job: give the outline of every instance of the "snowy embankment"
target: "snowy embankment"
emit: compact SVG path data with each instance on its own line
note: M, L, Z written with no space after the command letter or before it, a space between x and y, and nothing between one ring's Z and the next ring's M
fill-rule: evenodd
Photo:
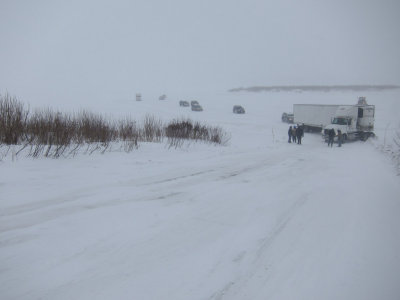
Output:
M231 146L221 147L197 144L177 149L167 149L164 144L144 144L136 151L129 153L114 152L79 156L67 159L38 159L20 158L13 162L7 157L0 165L0 298L9 299L397 299L400 294L398 279L400 272L400 184L393 164L376 146L382 142L381 135L375 140L345 144L342 148L328 148L317 135L306 135L302 145L288 144L286 138L287 124L280 123L280 114L291 109L293 103L305 103L304 95L288 94L246 95L222 96L202 101L204 113L189 115L223 127L232 134ZM368 101L377 106L377 131L385 132L387 118L394 121L393 102L366 96ZM178 112L177 101L155 105L152 112L173 116ZM230 108L235 104L244 104L247 115L233 115ZM135 103L140 114L152 106L148 103ZM357 100L352 95L339 94L350 104ZM280 100L262 99L281 96Z

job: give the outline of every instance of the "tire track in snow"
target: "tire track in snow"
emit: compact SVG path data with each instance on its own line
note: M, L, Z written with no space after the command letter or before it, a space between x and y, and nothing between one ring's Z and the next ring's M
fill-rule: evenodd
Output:
M104 201L99 201L95 203L77 203L66 207L59 205L55 207L53 204L51 208L46 207L32 212L25 212L12 216L7 220L0 220L0 233L2 233L13 230L20 229L36 225L59 218L60 217L82 212L86 210L90 210L99 208L103 208L107 206L114 206L139 201L153 201L171 198L180 194L177 192L173 192L166 194L162 194L152 197L143 198L139 200L135 199L125 199L115 198ZM75 202L80 202L77 200L81 200L85 197L78 196L75 200ZM7 219L7 216L3 216L2 219Z
M257 272L261 269L266 269L265 265L260 263L260 262L266 254L269 248L285 229L301 207L303 207L306 203L308 198L308 194L303 194L301 198L293 203L290 207L283 212L278 219L277 223L269 233L261 240L255 253L249 255L248 251L241 251L233 261L236 263L242 261L245 256L252 255L251 266L245 273L245 275L237 276L235 279L231 280L221 289L212 294L209 298L211 300L222 300L226 298L229 299L236 294L236 291L240 291L247 283L252 281L255 276L257 276ZM265 275L267 280L273 276L272 272Z
M271 232L268 236L261 240L260 246L257 251L257 254L254 260L258 260L263 254L277 238L281 232L285 229L294 216L303 205L307 202L308 196L307 194L303 194L300 199L299 199L292 204L291 207L282 213L277 223Z
M140 180L130 180L115 182L104 185L94 185L89 187L81 188L71 191L68 195L56 197L36 202L13 207L6 208L0 212L0 233L8 231L32 226L49 221L63 216L81 212L87 210L111 206L121 205L134 202L161 200L174 197L182 193L182 187L186 190L195 184L205 185L209 182L224 181L269 167L283 163L282 160L277 160L277 157L281 157L281 153L276 153L265 158L265 153L261 152L255 158L254 153L247 153L252 159L250 164L249 160L243 159L243 153L234 154L229 156L227 160L214 164L212 169L194 171L192 170L179 176L174 176L156 180L152 177L144 178ZM104 191L108 190L117 187L130 187L134 189L142 187L151 187L157 191L162 191L147 197L124 197L122 200L118 194L107 200L96 200L97 195ZM231 165L232 160L232 156L241 158L238 164ZM172 183L177 186L178 192L169 192L176 189L171 187ZM166 192L160 187L167 183ZM145 194L152 194L153 192L145 190ZM292 159L289 163L296 163Z

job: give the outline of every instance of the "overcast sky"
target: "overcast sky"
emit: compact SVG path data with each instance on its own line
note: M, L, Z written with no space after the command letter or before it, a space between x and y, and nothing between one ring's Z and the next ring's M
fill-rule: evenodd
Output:
M226 90L230 88L261 85L342 84L400 84L400 0L279 0L275 1L247 0L170 0L115 0L111 1L97 0L38 0L32 1L0 0L0 93L7 91L13 95L53 97L59 94L70 96L79 94L88 97L96 97L100 95L129 94L151 90L155 93L206 90Z

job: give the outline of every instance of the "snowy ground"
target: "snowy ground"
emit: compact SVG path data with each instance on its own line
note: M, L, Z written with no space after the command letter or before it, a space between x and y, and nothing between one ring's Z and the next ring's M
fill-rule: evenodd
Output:
M149 112L166 120L185 115L212 125L220 125L231 134L230 144L225 147L195 144L178 149L168 149L165 144L142 144L138 150L128 153L113 150L104 154L83 155L65 159L33 159L21 157L14 161L8 156L0 162L0 299L7 299L308 299L400 299L400 184L393 162L382 150L392 146L394 130L399 126L400 109L399 92L367 93L367 102L376 105L376 139L345 144L342 148L328 148L318 135L306 134L302 146L287 143L287 125L280 121L281 112L291 112L293 103L328 103L354 104L359 94L339 93L201 94L188 97L169 96L165 101L143 96L144 102L118 99L111 103L100 102L82 107L116 116L130 115L139 119ZM205 112L197 113L178 106L178 101L198 99ZM30 106L48 105L65 110L80 109L79 103L46 103L37 101ZM232 107L236 104L244 105L246 115L232 115Z

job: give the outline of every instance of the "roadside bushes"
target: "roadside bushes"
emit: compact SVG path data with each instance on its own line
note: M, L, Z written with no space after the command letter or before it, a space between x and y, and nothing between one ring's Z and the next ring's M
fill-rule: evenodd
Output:
M67 151L72 155L83 146L87 146L86 151L92 152L101 148L103 151L109 147L111 142L116 141L118 134L115 124L111 123L101 116L85 111L72 115L53 111L48 109L34 112L27 120L25 133L27 138L24 141L24 148L29 147L30 149L29 155L36 157L42 154L45 156L58 157Z
M27 119L28 115L28 111L24 107L17 99L6 94L5 96L0 96L0 144L16 144L20 142L24 135L25 131L25 126Z
M225 132L219 127L213 127L201 124L198 122L194 122L189 119L183 119L181 120L174 120L169 123L168 124L165 129L165 134L168 139L168 143L169 147L180 147L185 140L200 141L211 143L220 144L225 145L229 139Z
M163 125L161 120L157 119L153 116L149 115L146 115L143 121L143 125L140 136L141 140L147 142L161 142L162 139L164 135L164 130Z
M228 141L227 135L221 128L208 126L189 120L173 120L166 125L159 119L147 114L140 123L128 118L117 120L109 120L103 116L86 111L70 114L54 111L50 109L38 110L32 112L14 97L0 95L0 149L4 150L0 155L6 156L12 145L13 156L23 152L29 156L38 157L42 155L46 157L56 157L75 155L80 151L88 154L98 151L104 152L113 145L119 145L123 150L128 152L138 148L140 142L162 142L166 136L169 147L179 147L186 141L200 141L223 145Z

